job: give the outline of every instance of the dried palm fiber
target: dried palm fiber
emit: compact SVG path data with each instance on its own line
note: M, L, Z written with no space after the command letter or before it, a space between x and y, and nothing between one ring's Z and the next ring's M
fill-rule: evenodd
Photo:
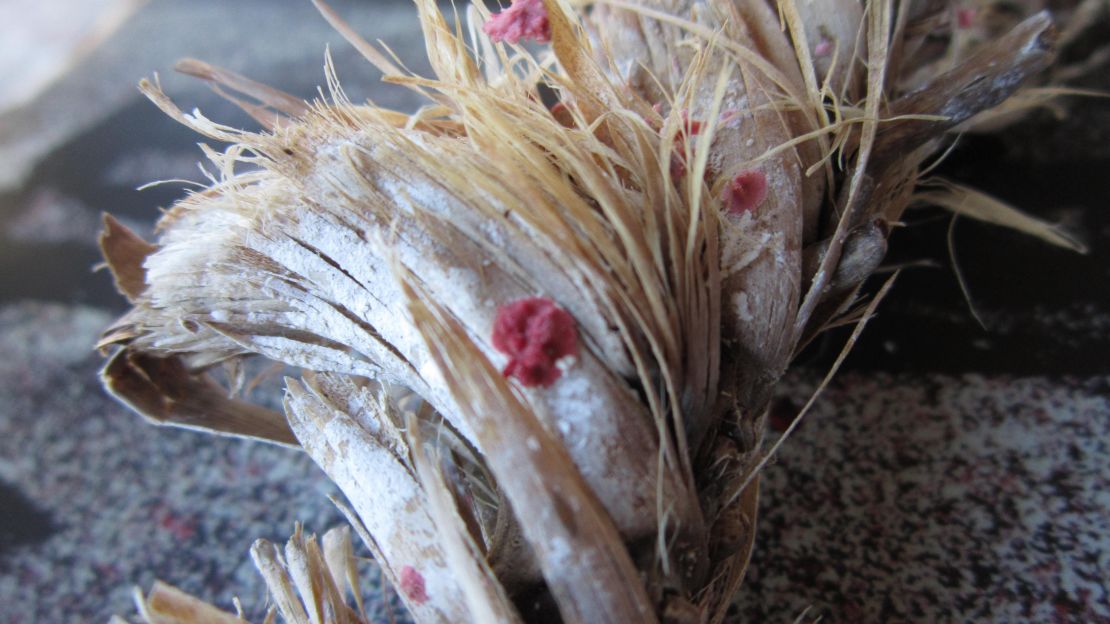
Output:
M951 131L1012 120L1022 105L991 115L1051 64L1056 30L1035 4L1006 6L1026 16L1008 28L975 26L998 4L983 4L974 15L948 1L598 1L587 7L523 0L498 17L473 4L464 25L450 26L432 0L415 2L435 77L409 76L318 2L324 15L392 82L426 96L428 105L412 115L348 101L327 63L328 97L309 103L200 61L184 61L179 69L207 80L266 127L261 133L234 129L180 110L150 81L141 89L170 116L230 148L206 151L221 176L165 213L153 246L107 216L101 248L132 309L106 332L99 346L111 355L102 377L109 392L152 421L300 446L329 474L350 502L339 504L417 621L719 622L743 576L754 538L760 469L773 452L762 444L769 393L799 349L828 326L865 323L887 286L866 301L859 288L883 260L888 232L916 199L1075 246L1064 234L974 190L941 181L916 192L928 159L947 144ZM365 611L346 605L345 593L356 586L348 536L325 536L323 550L298 529L283 554L265 541L251 549L281 615L288 622L363 622ZM286 383L284 415L236 399L246 360L260 357L299 369ZM147 622L234 620L166 585L137 600ZM538 51L504 42L521 36L551 43ZM1066 92L1038 85L1034 100ZM226 370L230 389L213 380L218 368Z

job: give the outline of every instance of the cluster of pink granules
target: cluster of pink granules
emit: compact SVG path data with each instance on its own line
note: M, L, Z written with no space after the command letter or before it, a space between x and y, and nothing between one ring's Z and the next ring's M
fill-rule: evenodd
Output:
M577 351L578 335L574 318L548 298L534 297L520 300L503 306L498 309L493 331L493 347L511 357L503 371L504 375L516 378L525 386L549 386L560 377L561 371L557 365L559 359L575 355Z
M509 8L493 16L483 26L483 31L495 42L504 41L515 45L522 39L531 39L538 43L546 43L550 41L550 28L547 10L542 0L514 0Z

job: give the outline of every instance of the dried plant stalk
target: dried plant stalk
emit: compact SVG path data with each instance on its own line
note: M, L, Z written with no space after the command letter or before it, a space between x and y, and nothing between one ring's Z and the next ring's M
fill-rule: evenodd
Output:
M860 287L882 261L888 232L913 201L926 201L1075 247L1064 234L970 189L940 182L915 193L925 162L962 123L1001 123L1000 105L1051 64L1055 37L1049 16L1022 5L1029 17L1002 33L971 22L949 2L746 0L602 0L579 10L557 0L518 0L499 16L472 5L468 37L447 23L432 0L415 2L434 77L408 76L318 0L323 15L393 82L428 97L428 106L411 115L348 101L328 63L329 100L307 103L223 69L189 59L178 68L212 83L263 125L262 133L234 129L180 110L153 82L140 87L165 113L229 148L206 153L222 174L209 189L178 202L162 219L158 244L150 245L107 217L101 248L132 309L106 332L99 347L114 352L102 375L111 393L155 422L299 445L334 479L350 503L340 505L418 622L529 621L557 617L566 622L719 622L744 574L754 539L760 470L772 452L762 446L771 389L800 348L826 327L860 321L851 344L890 283L859 313ZM344 593L356 587L348 534L330 533L322 548L298 529L284 551L260 541L251 553L286 622L364 622L360 598L349 607ZM287 381L283 416L229 396L207 373L258 355L301 370ZM139 604L146 621L218 621L223 616L160 584ZM513 44L521 36L551 44L538 54ZM949 36L939 53L926 44L926 33ZM560 100L550 109L539 84Z

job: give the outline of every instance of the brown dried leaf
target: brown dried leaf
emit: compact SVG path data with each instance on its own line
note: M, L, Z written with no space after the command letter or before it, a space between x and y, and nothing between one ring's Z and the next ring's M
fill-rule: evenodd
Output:
M117 290L133 303L142 295L146 286L143 264L146 258L158 248L148 243L109 214L105 213L102 218L104 227L99 237L99 246L114 279Z
M191 373L177 357L162 358L122 347L113 355L101 372L101 380L108 392L153 424L166 425L262 440L297 447L297 442L281 414L240 400L227 398L227 390L203 373Z

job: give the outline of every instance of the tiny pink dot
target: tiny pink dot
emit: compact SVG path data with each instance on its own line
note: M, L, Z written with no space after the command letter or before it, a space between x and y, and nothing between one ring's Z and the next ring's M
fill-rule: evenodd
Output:
M974 25L977 15L977 10L974 8L965 8L957 10L957 18L958 24L961 29L966 29L970 28Z

